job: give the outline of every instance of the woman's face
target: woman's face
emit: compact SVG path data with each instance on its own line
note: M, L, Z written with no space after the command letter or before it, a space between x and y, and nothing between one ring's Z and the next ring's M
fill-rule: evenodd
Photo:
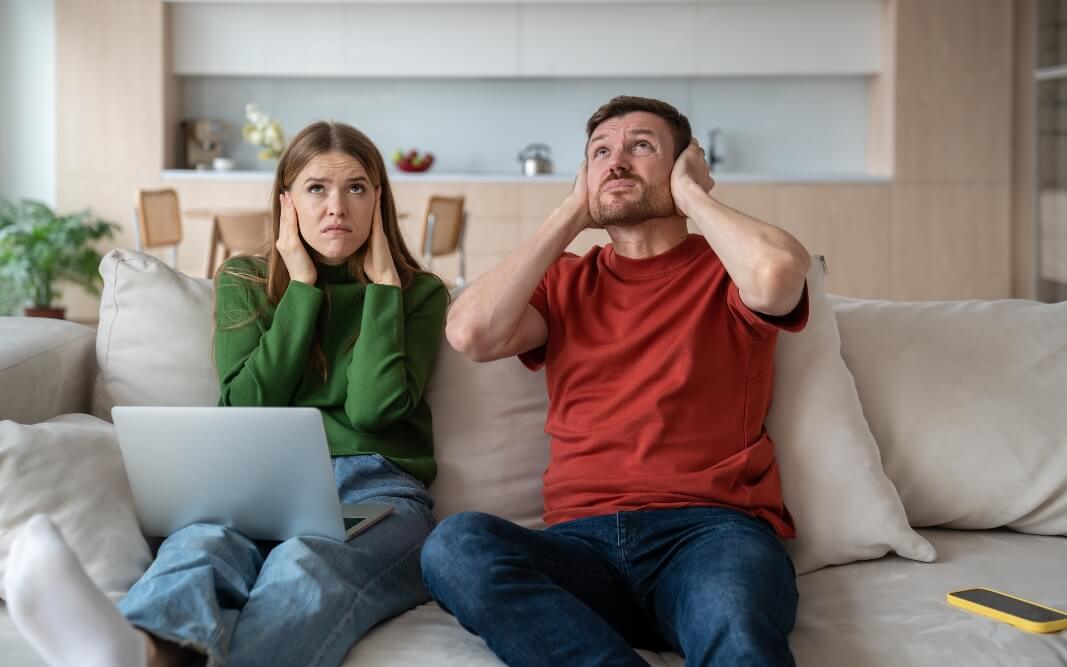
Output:
M353 157L341 152L327 152L312 158L294 179L290 191L297 214L300 234L311 248L315 260L323 264L336 265L346 262L369 238L377 191L361 162Z

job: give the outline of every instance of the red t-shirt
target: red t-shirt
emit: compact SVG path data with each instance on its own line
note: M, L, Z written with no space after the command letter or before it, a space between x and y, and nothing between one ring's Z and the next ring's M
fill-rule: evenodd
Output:
M792 313L782 317L763 316L747 308L717 255L701 235L693 235L665 253L641 260L619 256L612 246L595 247L582 257L567 253L552 265L530 300L549 326L546 345L519 355L524 364L535 370L545 365L550 403L545 430L551 437L551 458L544 476L545 523L550 524L619 511L725 505L767 520L781 538L794 537L793 521L783 502L774 446L763 425L772 397L774 351L778 330L799 331L806 323L808 312L807 289Z

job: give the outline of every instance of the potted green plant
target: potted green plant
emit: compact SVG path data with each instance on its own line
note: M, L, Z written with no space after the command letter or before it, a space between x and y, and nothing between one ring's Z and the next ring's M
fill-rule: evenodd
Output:
M48 205L27 199L16 203L0 198L0 285L7 294L7 300L27 305L25 315L63 318L65 309L56 307L55 303L60 295L56 285L62 280L81 286L91 293L98 294L102 281L98 269L101 257L94 247L96 241L112 237L118 225L94 217L88 210L59 216Z

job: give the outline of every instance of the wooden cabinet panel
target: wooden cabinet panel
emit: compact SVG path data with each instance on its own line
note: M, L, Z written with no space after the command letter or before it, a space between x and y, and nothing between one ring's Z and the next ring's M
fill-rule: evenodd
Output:
M163 33L164 13L161 3L141 2L68 2L57 3L55 14L56 28L56 163L60 198L66 176L102 176L119 172L156 172L163 167L163 98L164 54L159 45ZM92 202L80 202L76 206L84 206Z
M829 270L825 286L828 292L858 298L888 298L890 257L889 230L889 185L860 185L814 186L789 185L778 187L779 209L777 224L798 238L811 253L825 255Z
M712 196L721 202L760 220L776 224L779 215L778 198L779 186L770 184L766 185L752 185L724 183L718 183L711 192Z
M1010 190L1008 185L970 184L903 185L875 184L721 184L713 191L719 200L760 219L776 224L798 237L811 252L826 255L830 270L827 287L830 292L860 298L926 299L999 298L1010 296ZM411 249L415 252L427 196L432 192L467 195L470 212L467 235L467 277L472 280L509 254L542 225L545 213L555 207L571 186L559 183L400 183L394 186L398 208L410 213L400 224ZM269 195L268 182L177 181L165 184L177 188L183 209L219 207L267 207ZM66 197L81 192L86 201L114 202L101 211L128 226L132 195L125 185L108 188L94 179L71 180ZM204 275L210 230L206 221L188 218L179 257L179 267L193 275ZM567 248L578 255L611 241L604 230L585 230ZM456 257L435 259L434 270L447 279L455 279L457 264ZM123 233L133 243L128 228Z
M518 198L518 217L525 223L534 223L539 226L559 205L573 189L573 182L553 182L543 183L531 182L522 184L517 188Z
M902 181L986 179L1005 181L1011 178L1013 3L999 0L897 0L897 17L895 126L896 130L895 176Z
M421 183L408 181L393 183L392 187L397 203L398 212L403 212L413 217L421 218L424 214L427 201L431 195L452 196L465 196L465 209L472 216L518 219L518 184L506 183L489 183L433 182Z
M968 184L908 185L893 185L891 198L890 249L892 261L890 269L890 298L907 300L984 298L993 299L1010 297L1011 284L1010 257L1010 187L1005 184Z

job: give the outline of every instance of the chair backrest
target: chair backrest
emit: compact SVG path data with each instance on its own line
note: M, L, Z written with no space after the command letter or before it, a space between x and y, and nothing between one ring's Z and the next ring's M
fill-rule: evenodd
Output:
M434 195L429 197L418 249L419 254L434 256L450 254L457 251L461 242L464 223L464 205L465 201L463 196L449 197ZM427 253L427 239L429 232L431 216L433 216L432 238L429 245L429 253Z
M181 216L177 193L172 189L150 190L140 189L137 196L138 218L144 247L175 246L182 241Z
M247 210L245 211L216 211L214 215L219 241L230 253L239 252L251 253L265 249L270 240L270 213L263 210Z

